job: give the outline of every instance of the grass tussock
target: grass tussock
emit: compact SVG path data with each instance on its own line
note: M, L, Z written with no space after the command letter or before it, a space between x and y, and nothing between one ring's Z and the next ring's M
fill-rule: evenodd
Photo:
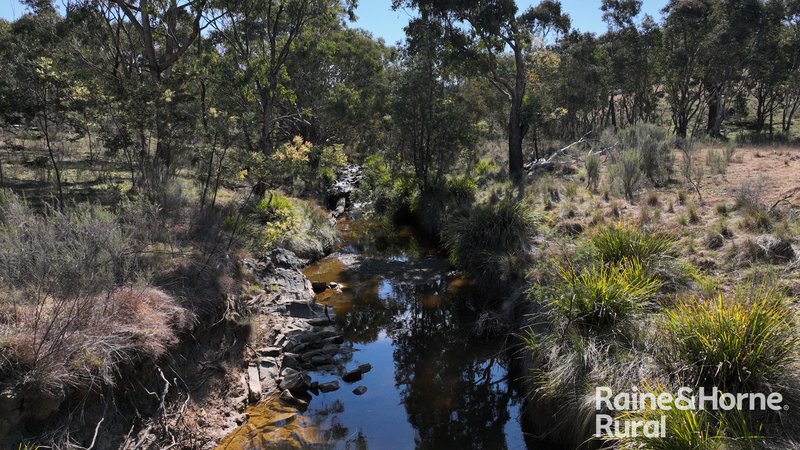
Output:
M513 268L525 267L518 261L524 257L525 247L529 238L535 230L535 222L530 212L521 204L508 200L502 200L496 204L476 206L466 215L454 219L444 231L444 243L452 264L465 270L476 277L476 281L484 286L488 286L508 280L515 275Z
M660 287L660 282L649 274L647 268L638 260L625 259L618 263L604 265L593 264L577 272L563 267L559 270L562 286L559 293L551 300L550 305L561 315L583 324L596 327L612 326L644 307Z
M618 224L614 226L604 227L597 230L592 234L590 239L591 245L598 251L598 259L607 263L617 263L626 259L646 262L658 257L666 255L672 251L673 239L668 235L662 232L648 230L628 224Z
M664 324L670 342L671 354L677 357L678 370L697 383L727 387L750 386L776 381L796 359L798 342L795 314L784 293L776 289L763 287L757 288L744 287L729 295L721 293L708 300L693 298L682 302L665 313Z

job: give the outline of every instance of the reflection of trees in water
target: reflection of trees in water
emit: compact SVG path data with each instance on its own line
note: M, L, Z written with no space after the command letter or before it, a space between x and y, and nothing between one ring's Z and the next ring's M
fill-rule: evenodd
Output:
M337 311L337 322L346 340L353 343L370 343L378 339L380 332L390 327L395 316L400 314L408 307L399 296L392 295L382 300L378 294L378 287L382 280L375 278L365 282L353 281L349 287L353 300L349 307L341 311Z
M509 418L508 407L512 395L505 381L493 379L492 370L497 362L495 357L499 351L499 347L470 336L471 316L459 299L446 299L439 308L424 308L421 301L411 301L408 314L396 316L393 337L395 342L396 384L401 393L410 422L417 431L417 449L506 449L504 427ZM406 296L411 299L419 299L430 294L423 289Z
M323 407L310 410L307 416L315 429L319 430L321 440L326 443L317 447L326 449L341 448L348 450L368 450L368 445L366 436L359 430L352 434L349 429L340 422L338 415L344 412L345 407L342 401L338 399Z
M347 341L366 344L376 340L383 330L394 340L395 384L399 390L410 423L417 432L417 449L506 449L504 425L510 420L508 408L513 396L504 378L498 381L498 374L504 374L497 357L501 347L495 343L482 341L470 333L475 314L467 308L464 298L448 298L446 284L440 282L422 286L402 283L392 283L380 278L349 280L353 301L346 310L337 312L337 321ZM335 418L326 418L324 429L330 430L328 437L349 449L367 449L366 437L359 432L345 442L346 433L335 432Z

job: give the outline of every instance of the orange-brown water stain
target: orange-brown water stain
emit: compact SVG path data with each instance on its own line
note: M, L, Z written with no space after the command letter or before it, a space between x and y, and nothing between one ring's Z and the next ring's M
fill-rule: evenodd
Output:
M275 395L255 405L247 408L246 412L249 416L247 422L228 435L223 442L218 445L217 450L245 449L297 449L326 444L324 440L317 427L312 424L309 419L301 415L297 409L283 404Z
M334 257L330 257L321 260L317 263L310 266L303 270L304 275L312 282L319 282L328 283L333 282L344 283L344 275L348 267L340 260Z

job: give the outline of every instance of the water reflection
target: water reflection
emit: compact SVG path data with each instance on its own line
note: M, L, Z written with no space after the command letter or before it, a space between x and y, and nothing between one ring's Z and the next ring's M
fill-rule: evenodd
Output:
M501 350L504 343L477 338L471 333L476 314L468 307L469 283L460 278L448 278L446 262L428 247L417 242L411 233L379 239L370 234L367 240L351 240L342 247L344 253L310 268L305 272L313 281L338 282L342 287L340 292L329 290L318 296L318 301L335 306L337 326L355 351L341 358L350 369L366 362L374 367L361 381L351 384L343 383L337 374L311 373L313 379L320 382L339 380L342 389L313 398L307 411L300 413L286 428L291 428L290 438L271 442L262 434L257 438L253 432L235 448L286 448L281 446L294 445L298 448L391 449L525 449L518 419L519 404L507 381L506 361ZM358 396L351 391L360 384L368 388L364 395ZM357 263L347 259L347 252L360 251Z

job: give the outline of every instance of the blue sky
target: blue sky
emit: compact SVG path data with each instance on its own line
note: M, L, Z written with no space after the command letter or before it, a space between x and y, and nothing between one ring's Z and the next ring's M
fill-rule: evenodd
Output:
M407 23L409 18L409 13L404 11L391 11L391 0L360 0L360 6L356 12L359 20L351 26L363 28L369 31L376 37L384 38L388 44L392 44L403 39L404 35L403 28ZM606 29L606 25L602 21L600 9L601 0L561 0L563 9L571 16L573 28L602 34ZM25 12L25 7L17 0L0 0L0 17L12 20ZM643 12L660 19L660 10L665 5L667 0L644 0ZM521 9L539 1L537 0L518 0Z
M356 12L358 19L355 26L368 30L376 37L383 37L390 45L404 38L403 27L408 23L409 13L404 11L391 12L391 0L360 0L360 5ZM562 8L570 15L573 27L583 31L599 33L605 32L607 28L606 24L602 21L602 14L600 10L601 0L561 0ZM642 12L649 14L659 20L661 16L660 11L666 4L668 0L643 0ZM538 2L538 0L517 0L520 10Z

